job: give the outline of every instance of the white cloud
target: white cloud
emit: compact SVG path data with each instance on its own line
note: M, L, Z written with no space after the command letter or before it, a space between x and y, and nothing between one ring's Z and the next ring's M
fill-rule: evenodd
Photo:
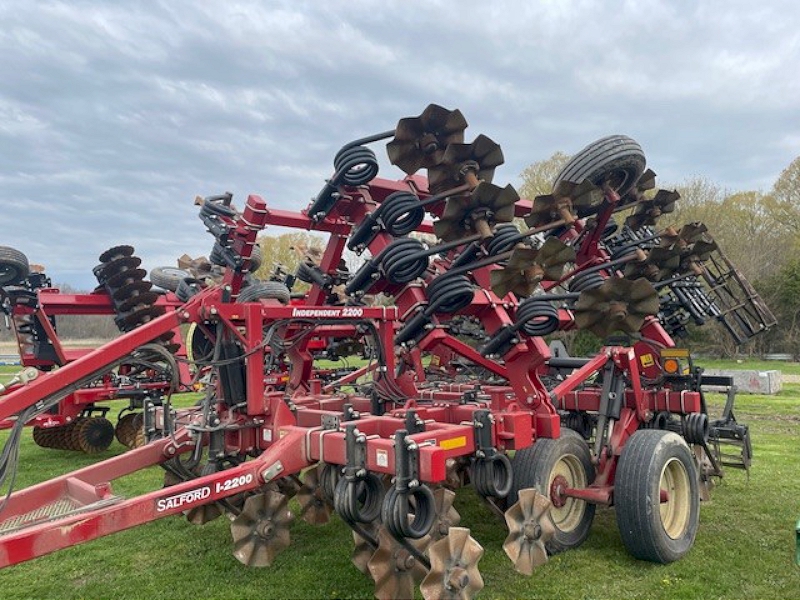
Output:
M118 242L134 243L148 266L170 262L182 253L207 254L210 243L190 201L196 195L232 190L240 203L251 191L263 195L271 206L300 209L331 174L333 153L349 140L393 127L400 117L419 114L430 101L462 110L470 123L468 138L484 132L503 146L507 163L497 171L496 181L517 183L523 167L558 150L573 152L607 133L626 133L638 139L657 173L674 182L693 174L706 175L728 189L765 189L800 151L800 124L795 116L800 99L800 18L793 2L632 0L623 2L588 0L423 2L395 1L171 2L124 4L77 0L73 2L0 4L0 49L7 67L0 95L0 187L7 226L2 244L18 247L57 273L89 274L99 253ZM381 177L400 177L383 157Z

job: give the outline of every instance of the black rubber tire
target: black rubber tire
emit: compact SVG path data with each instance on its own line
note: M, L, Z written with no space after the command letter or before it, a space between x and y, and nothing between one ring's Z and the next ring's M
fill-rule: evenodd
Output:
M699 496L696 469L691 451L683 439L676 433L660 430L639 430L632 435L623 448L615 476L614 500L619 530L624 544L629 553L638 559L658 563L668 563L680 559L692 548L699 524ZM667 485L669 501L660 503L660 490Z
M238 303L252 302L263 299L276 299L283 304L288 304L290 300L290 291L285 285L279 282L267 281L255 281L241 290L237 300Z
M154 267L150 272L149 276L152 283L157 286L170 291L175 292L183 279L192 277L189 272L176 267L163 266L161 267Z
M254 274L260 267L263 262L263 252L259 244L257 242L253 248L250 259L251 262L249 271Z
M575 431L562 427L559 439L540 438L532 446L517 451L512 462L514 482L508 497L509 507L517 502L519 491L532 487L550 499L552 481L559 474L566 474L573 480L568 483L577 488L586 487L594 480L595 474L588 445L584 439ZM556 529L555 536L545 544L546 549L550 555L580 546L588 537L594 517L596 506L582 500L567 498L563 506L559 508L554 505L550 511Z
M626 135L612 135L600 139L588 145L574 156L563 168L556 178L553 185L554 189L563 181L579 184L587 179L600 188L607 181L611 181L611 186L621 197L628 193L635 185L643 173L646 166L646 159L641 147L636 141Z
M13 248L4 246L0 246L0 286L16 285L20 283L29 275L30 269L28 259L24 253Z
M180 281L175 291L177 298L182 302L187 302L192 297L198 293L204 288L201 280L195 278L187 277Z

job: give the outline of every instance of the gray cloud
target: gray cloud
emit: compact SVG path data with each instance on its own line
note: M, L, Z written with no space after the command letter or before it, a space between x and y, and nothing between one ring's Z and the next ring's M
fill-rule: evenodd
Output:
M148 267L172 263L181 253L206 254L211 243L192 207L193 195L232 190L241 203L248 193L261 193L272 207L302 208L331 173L333 153L348 140L392 128L400 117L419 114L430 101L462 110L471 124L468 139L483 132L502 144L507 161L495 179L516 184L522 168L559 150L573 152L609 132L635 136L664 182L701 174L730 189L768 189L782 169L800 153L800 122L796 116L800 93L800 18L793 2L689 1L432 2L319 1L315 2L0 3L0 45L4 65L0 98L0 180L5 222L3 243L24 250L34 262L45 263L54 279L91 287L91 268L102 250L119 243L133 243ZM401 176L383 160L382 177Z

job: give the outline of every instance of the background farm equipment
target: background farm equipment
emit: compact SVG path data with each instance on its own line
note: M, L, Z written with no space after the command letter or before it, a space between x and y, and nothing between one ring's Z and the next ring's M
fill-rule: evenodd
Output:
M131 246L119 246L102 253L101 262L94 270L101 284L92 294L64 294L54 287L42 268L20 269L15 278L7 281L3 288L3 308L16 337L21 365L38 371L51 372L94 351L94 348L68 348L58 336L58 320L65 316L110 315L121 332L130 331L157 316L180 305L176 298L153 291L151 282L144 279L146 272L138 266L141 262ZM151 364L123 364L74 389L55 405L25 423L33 427L33 439L39 446L94 453L107 449L115 437L125 446L132 447L144 443L144 409L147 404L160 405L164 396L184 387L177 382L178 374L160 362ZM173 330L157 341L173 353L182 354L179 332ZM116 427L108 418L110 407L101 405L104 401L126 399L130 402L119 412ZM0 424L0 428L11 429L15 420L5 419ZM188 372L184 367L180 374L184 383L188 382Z
M510 531L503 548L519 572L529 574L551 554L577 547L588 537L597 505L614 506L623 543L635 558L669 563L688 553L697 533L700 498L725 465L750 466L748 430L734 420L732 394L723 419L710 423L702 391L707 382L673 340L689 319L716 318L739 342L768 328L775 321L758 297L721 254L702 225L656 231L655 222L677 199L674 193L657 191L639 144L623 135L604 138L577 153L555 181L553 193L527 201L491 181L503 159L501 147L483 135L465 144L462 113L431 105L419 116L400 120L396 129L348 143L334 158L335 172L304 211L274 210L253 194L238 212L227 194L198 200L201 220L216 240L208 261L222 268L216 278L192 276L176 309L156 314L99 350L16 387L0 399L0 419L18 415L15 429L60 401L66 388L127 361L170 360L168 334L187 323L203 334L196 362L209 371L209 386L196 408L175 413L168 402L147 406L145 421L162 433L139 449L10 495L0 530L0 562L10 564L182 511L192 522L204 523L225 513L230 516L235 558L250 566L268 566L289 544L293 496L305 521L322 525L334 511L354 532L354 565L374 580L377 598L410 598L419 582L424 597L470 598L484 586L477 566L483 551L452 506L455 490L469 484L505 521ZM318 261L304 262L295 276L311 285L301 302L292 304L289 289L279 281L260 282L251 276L255 237L267 224L328 233L329 239ZM313 340L323 340L326 350L344 343L371 348L368 363L343 377L331 377L316 366ZM112 494L110 481L155 463L164 467L166 487L128 500ZM605 340L601 350L590 358L555 355L545 337L576 328L590 330ZM387 148L391 162L407 174L399 181L377 178L378 162L368 144L391 138ZM341 269L344 249L369 254L354 274ZM264 373L280 363L289 378L281 389L269 388ZM135 270L119 252L100 275ZM736 461L718 450L724 441L739 448ZM14 452L5 452L2 473L14 472ZM622 230L612 223L612 214L630 212ZM388 296L387 304L367 304L366 297ZM436 235L428 245L413 234Z

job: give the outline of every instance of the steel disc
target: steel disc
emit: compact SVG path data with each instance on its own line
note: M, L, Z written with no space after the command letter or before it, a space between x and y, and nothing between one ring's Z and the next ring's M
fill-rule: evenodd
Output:
M408 174L413 174L421 168L431 168L441 163L447 144L462 142L467 123L459 109L451 111L436 104L430 104L419 116L403 118L397 124L394 139L387 144L387 152L390 162Z
M94 417L81 420L75 427L72 434L72 440L76 450L89 454L94 454L106 450L110 445L114 438L114 428L112 423L107 419L103 417Z
M660 306L657 292L646 279L641 278L634 281L618 278L611 278L604 281L602 285L596 288L583 291L574 307L575 323L580 329L588 329L600 337L606 337L616 331L635 333L641 328L646 317L657 314Z
M448 600L465 600L473 598L482 590L484 584L477 565L483 554L483 548L470 535L469 528L451 527L447 536L432 544L428 550L431 568L420 587L423 597L427 600L435 599Z
M129 448L131 448L136 435L136 427L134 423L138 413L131 412L126 414L119 419L115 428L115 435L118 441L123 445Z
M143 324L151 321L165 314L165 309L161 306L148 306L130 312L130 313L119 315L118 320L124 330L128 331Z
M427 570L423 564L413 556L411 552L394 539L385 528L381 527L378 533L378 547L368 562L367 567L375 585L374 596L380 600L389 600L413 598L416 585L425 577Z
M105 282L106 286L112 290L124 287L130 284L141 282L146 274L146 270L138 268L121 271L109 278Z
M319 477L321 467L318 465L307 471L303 477L303 484L297 492L297 499L301 508L301 518L308 523L314 525L321 525L328 522L332 511L332 507L326 498Z
M290 545L289 527L294 517L287 507L288 498L279 492L270 491L251 496L245 501L242 511L231 523L231 529L234 545L233 555L245 565L255 567L265 567L271 565L278 553Z
M134 253L134 247L129 245L118 245L120 246L115 246L107 250L100 255L99 259L101 263L108 263L120 258L126 258L132 256Z
M377 549L370 541L353 531L354 548L351 557L351 561L362 574L372 577L367 565ZM371 523L362 526L368 533L377 539L379 527L378 523Z
M461 519L460 515L453 505L456 496L455 492L443 487L439 487L433 491L435 505L435 517L433 525L429 533L430 542L435 542L447 536L451 527L458 526Z
M546 563L548 558L545 546L546 542L552 538L555 533L555 528L550 515L551 501L536 490L531 488L519 491L519 500L505 512L505 519L510 532L503 545L504 551L514 564L517 571L525 575L531 575L536 567Z
M110 283L113 278L118 277L124 274L132 271L137 272L144 269L137 269L141 263L141 258L134 256L119 258L111 262L101 265L98 269L99 273L98 278L102 278L105 283Z

